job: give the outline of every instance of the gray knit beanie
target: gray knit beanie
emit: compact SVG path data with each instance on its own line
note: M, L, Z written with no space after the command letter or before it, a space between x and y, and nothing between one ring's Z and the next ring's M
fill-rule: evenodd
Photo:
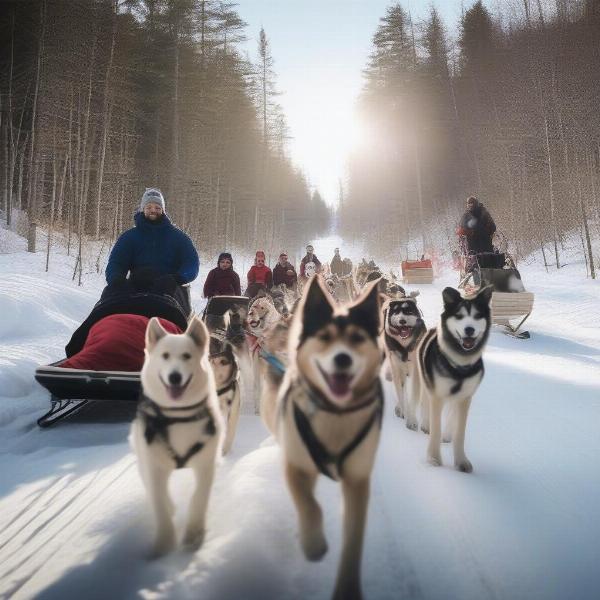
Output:
M160 190L153 188L146 188L141 200L140 208L140 212L143 212L145 206L149 203L154 203L159 204L164 212L165 210L165 203L164 198Z

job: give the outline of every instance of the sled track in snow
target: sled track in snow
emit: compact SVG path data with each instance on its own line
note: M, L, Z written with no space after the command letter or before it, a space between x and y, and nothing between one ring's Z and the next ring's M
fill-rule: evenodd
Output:
M119 481L135 465L135 458L128 456L114 465L75 478L70 474L55 479L38 491L29 495L30 500L3 528L3 540L0 546L0 598L8 598L16 593L64 546L73 544L74 540L82 531L80 518L93 505L101 501Z

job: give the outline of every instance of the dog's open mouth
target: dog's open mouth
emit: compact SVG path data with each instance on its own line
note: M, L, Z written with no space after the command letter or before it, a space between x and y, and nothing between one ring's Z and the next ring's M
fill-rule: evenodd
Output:
M258 328L261 322L261 320L259 319L257 320L253 320L249 321L249 325L254 329Z
M464 349L469 350L473 349L476 343L477 339L473 337L463 337L461 341L462 341L462 345Z
M411 336L412 334L413 328L409 326L394 326L390 325L390 327L393 333L403 339L405 339Z
M352 374L344 372L335 372L331 374L326 373L319 365L319 369L329 388L333 395L341 397L345 396L351 391L350 385L353 378Z
M191 374L186 382L180 385L172 385L168 384L161 378L160 378L168 393L170 398L173 400L179 399L184 393L190 382L192 378Z

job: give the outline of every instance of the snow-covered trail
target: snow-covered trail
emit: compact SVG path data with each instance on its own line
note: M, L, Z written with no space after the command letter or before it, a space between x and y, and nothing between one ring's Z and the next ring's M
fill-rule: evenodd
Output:
M68 264L49 275L43 273L41 257L22 254L0 256L0 511L0 598L198 598L214 599L329 598L340 550L340 499L337 485L323 478L318 486L330 551L320 564L305 562L296 539L295 514L281 475L279 451L256 416L242 416L233 453L221 463L210 502L207 541L197 554L178 553L151 563L143 557L152 539L152 520L127 441L129 415L121 408L86 414L49 430L39 430L34 421L48 405L47 394L32 380L34 366L59 358L69 336L97 298L101 280L81 291L71 283ZM426 435L407 430L393 414L394 393L387 382L384 427L373 479L363 565L364 597L374 599L403 598L595 598L600 587L600 467L600 290L597 283L584 281L567 269L549 276L533 267L523 271L525 282L536 294L536 305L529 324L532 340L514 340L494 331L486 356L486 376L472 406L465 445L476 470L470 475L425 464ZM422 286L420 301L428 323L433 325L441 307L441 288L456 281L452 272L432 286ZM178 472L171 485L181 526L190 490L188 472ZM451 466L451 448L444 448L445 461Z

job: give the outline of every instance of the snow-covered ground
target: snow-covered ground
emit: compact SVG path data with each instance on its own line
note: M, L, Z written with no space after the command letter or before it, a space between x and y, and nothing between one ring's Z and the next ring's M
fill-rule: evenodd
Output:
M297 542L295 514L281 475L279 451L256 416L243 415L233 451L220 465L210 502L207 540L196 554L180 552L151 563L143 557L153 538L151 516L127 441L129 413L118 406L103 406L48 430L40 430L34 421L49 407L48 394L33 380L34 367L61 358L65 343L96 301L102 286L102 275L87 274L83 289L71 281L74 259L54 254L50 273L45 273L45 254L26 254L22 240L0 229L4 248L13 252L0 255L0 598L82 598L325 599L331 594L340 548L340 499L337 484L321 479L318 488L331 550L320 564L306 563ZM470 476L448 467L434 468L425 463L426 435L409 431L393 414L393 390L385 384L387 409L373 480L363 564L364 591L366 599L599 598L600 579L600 283L586 280L583 266L577 263L548 274L535 261L522 269L525 285L537 295L528 341L513 339L494 331L485 355L486 377L472 405L465 446L476 470ZM422 286L420 301L428 323L433 325L441 309L441 288L456 281L456 274L449 270L431 286ZM171 483L181 525L191 486L188 472L180 471ZM318 256L327 260L340 239L314 241ZM192 287L196 307L200 307L201 280ZM449 447L444 449L445 460L451 464Z

